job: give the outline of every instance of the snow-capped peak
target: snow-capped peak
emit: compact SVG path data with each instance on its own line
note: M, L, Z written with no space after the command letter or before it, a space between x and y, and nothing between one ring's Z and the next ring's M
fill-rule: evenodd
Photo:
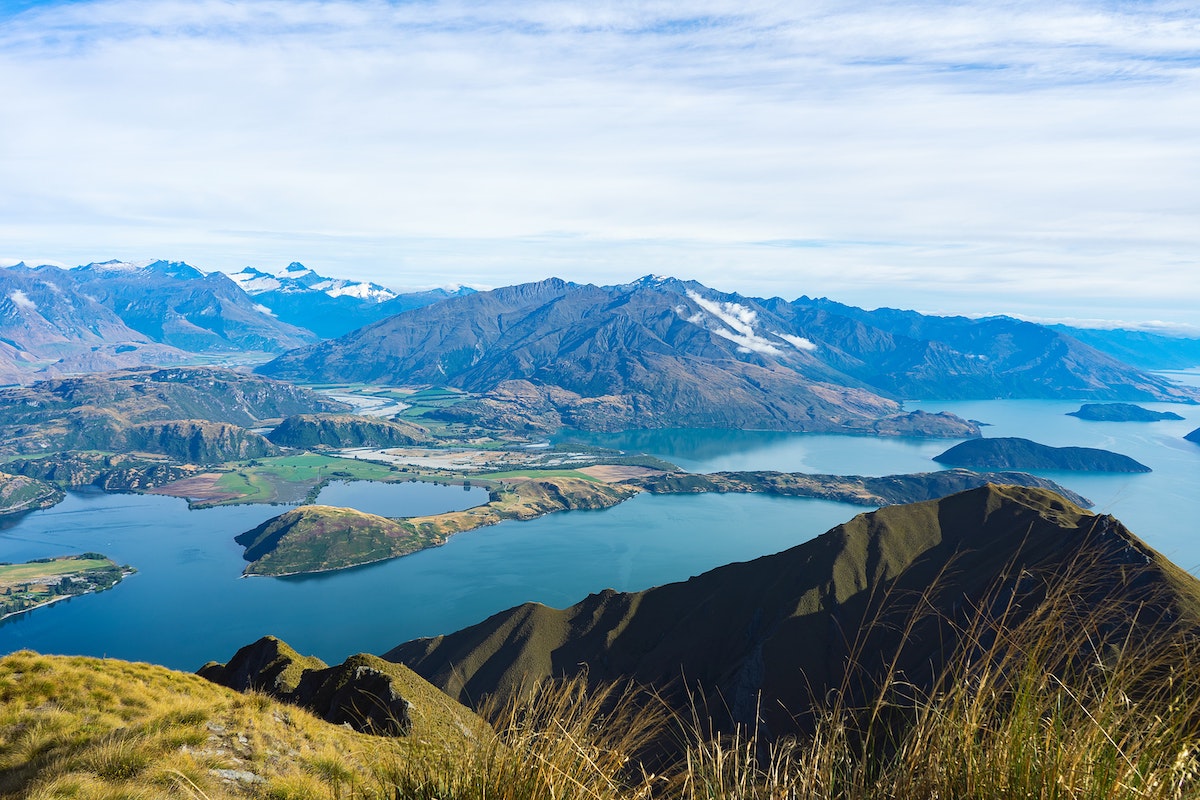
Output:
M320 292L332 297L348 296L371 302L384 302L397 296L396 292L374 283L349 280L328 278L297 262L293 262L272 274L249 266L230 276L242 289L252 296L274 291L286 293Z

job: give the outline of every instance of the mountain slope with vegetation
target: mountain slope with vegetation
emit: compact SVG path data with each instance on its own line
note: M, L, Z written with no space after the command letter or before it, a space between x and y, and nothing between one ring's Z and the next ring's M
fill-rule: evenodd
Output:
M34 382L31 386L0 388L0 453L24 454L69 449L103 449L112 441L120 442L128 429L141 424L185 420L194 420L246 427L296 414L345 411L348 406L301 387L231 370L205 367L171 367L135 369Z
M322 446L338 449L351 448L378 448L401 447L434 441L428 431L420 426L400 420L390 420L347 414L335 415L295 415L286 418L266 436L274 444L286 447L309 449Z
M1080 614L1103 614L1107 626L1101 639L1123 640L1136 620L1139 638L1183 620L1194 629L1200 604L1200 582L1159 556L1111 517L1091 515L1048 490L990 485L934 501L887 507L858 517L811 541L775 555L722 567L686 581L634 593L600 592L563 611L531 603L501 613L457 633L404 643L384 656L408 665L454 697L467 700L516 692L529 681L587 671L590 681L630 680L655 687L681 712L694 703L716 716L720 730L739 723L773 738L812 728L814 713L836 691L850 707L862 707L893 679L928 693L961 647L971 647L958 631L977 623L965 618L983 613L985 627L1003 610L1012 626L1034 612L1053 586L1066 585Z

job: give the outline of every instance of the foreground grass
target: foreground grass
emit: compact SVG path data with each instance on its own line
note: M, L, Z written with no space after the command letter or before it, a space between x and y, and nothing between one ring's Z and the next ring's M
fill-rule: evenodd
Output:
M773 741L751 729L716 731L703 714L673 715L653 694L628 686L588 687L582 678L519 693L510 703L485 710L495 729L461 737L445 726L435 738L391 739L358 735L257 695L239 695L196 678L147 665L20 653L0 659L0 795L38 798L149 798L166 797L359 798L363 800L633 800L660 796L690 800L859 800L925 798L1076 800L1181 800L1200 796L1200 654L1194 624L1130 617L1128 608L1081 602L1088 587L1066 579L1024 609L999 594L956 632L957 654L934 684L920 689L897 674L886 675L877 692L852 703L854 675L814 713L802 736ZM416 698L417 711L435 705Z

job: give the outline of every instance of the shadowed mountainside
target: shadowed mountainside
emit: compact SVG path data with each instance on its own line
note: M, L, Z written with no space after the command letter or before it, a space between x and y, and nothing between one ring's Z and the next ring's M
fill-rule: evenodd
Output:
M628 679L657 687L682 711L693 701L725 723L753 724L760 715L768 735L778 736L806 727L808 711L835 689L858 701L873 696L880 676L890 671L926 690L957 647L951 625L990 608L1010 611L1012 624L1059 580L1078 580L1077 601L1081 610L1107 610L1127 628L1135 618L1146 630L1181 618L1194 619L1200 604L1200 582L1156 554L1112 517L1091 515L1051 492L1038 489L990 485L939 500L885 508L857 517L811 541L775 555L721 567L686 581L628 594L606 590L562 611L529 602L456 633L404 643L384 656L409 666L455 697L472 704L491 694L509 695L531 680L587 671L592 681Z

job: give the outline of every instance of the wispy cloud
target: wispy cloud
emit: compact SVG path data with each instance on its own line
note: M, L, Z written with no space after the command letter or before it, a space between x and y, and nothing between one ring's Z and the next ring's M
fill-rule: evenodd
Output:
M826 294L865 305L984 304L1051 316L1073 301L1108 316L1127 304L1198 322L1199 182L1200 16L1191 5L1172 3L693 3L577 3L114 0L37 5L0 19L0 238L13 258L71 263L108 258L179 257L209 268L270 267L298 259L327 272L410 286L442 278L496 285L553 274L614 284L653 269L755 294Z

